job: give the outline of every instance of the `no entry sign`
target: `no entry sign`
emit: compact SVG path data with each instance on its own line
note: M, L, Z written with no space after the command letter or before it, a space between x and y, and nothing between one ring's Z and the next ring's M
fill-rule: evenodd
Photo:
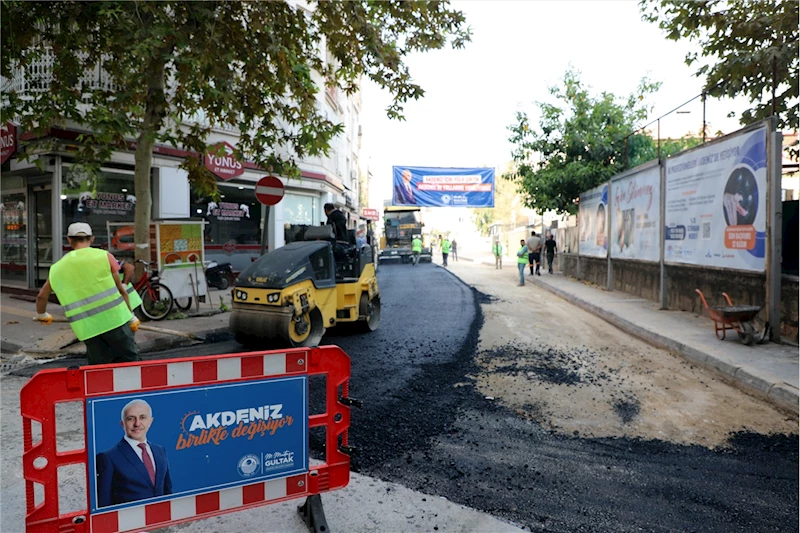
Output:
M277 204L283 197L285 192L283 183L276 177L272 176L266 176L258 181L255 188L255 193L256 197L260 203L269 206Z

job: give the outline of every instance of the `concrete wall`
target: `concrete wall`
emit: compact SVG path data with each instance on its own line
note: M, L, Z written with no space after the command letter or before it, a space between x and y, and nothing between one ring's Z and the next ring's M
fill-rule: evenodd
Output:
M766 278L764 274L742 272L706 267L666 265L668 309L692 312L701 315L705 315L702 303L694 289L701 289L711 307L725 304L722 292L727 293L735 305L766 306ZM659 264L627 260L614 260L612 264L613 270L613 289L655 301L659 300ZM781 325L783 337L798 342L798 308L800 304L798 277L783 275L782 280L781 309ZM606 288L606 258L581 257L582 279ZM573 254L558 254L557 269L566 275L578 278L577 256ZM766 319L766 313L763 309L758 318Z
M647 262L628 260L615 260L612 262L613 274L613 289L621 291L655 301L659 301L659 281L660 271L659 264Z
M766 278L764 274L733 271L708 267L666 265L667 281L667 301L669 309L694 312L698 314L704 314L703 304L694 289L701 289L710 307L711 306L727 305L721 293L727 293L734 305L751 305L764 306L766 302ZM766 314L762 311L760 318L765 318Z

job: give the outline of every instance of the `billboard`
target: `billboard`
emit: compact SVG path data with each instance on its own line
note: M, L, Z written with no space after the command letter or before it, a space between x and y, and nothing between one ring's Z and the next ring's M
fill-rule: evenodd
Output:
M307 376L273 379L144 393L96 397L86 401L87 434L91 511L105 511L161 501L303 473L308 470L308 449Z
M447 207L494 207L494 188L495 172L493 168L450 168L393 166L393 190L392 205L397 206L405 205Z
M767 129L765 127L735 135L730 138L667 160L666 164L665 261L679 263L756 271L763 271L765 267L766 236L767 158Z
M612 182L611 187L612 208L610 253L612 258L624 258L658 262L660 257L660 167L656 165L626 177Z
M578 220L579 224L579 254L584 256L607 257L607 251L606 218L608 214L608 183L585 192L580 195Z

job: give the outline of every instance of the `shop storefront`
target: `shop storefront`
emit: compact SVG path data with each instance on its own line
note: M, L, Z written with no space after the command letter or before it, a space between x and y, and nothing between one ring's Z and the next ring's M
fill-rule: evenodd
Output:
M70 250L66 235L68 225L77 221L86 222L92 227L97 247L114 250L115 255L134 257L133 230L136 202L133 165L115 161L98 170L88 170L77 166L61 155L42 156L38 165L12 161L4 166L2 177L2 224L0 231L2 250L0 278L4 287L39 288L46 281L50 266ZM231 262L234 271L242 271L260 256L263 226L263 206L255 199L254 186L264 173L250 168L234 179L217 181L219 196L215 199L203 198L190 188L186 174L178 168L180 157L155 156L153 163L152 192L153 196L152 219L188 219L205 221L203 236L206 261ZM323 203L336 201L341 190L325 180L324 176L315 176L288 182L284 199L269 210L267 249L282 246L293 228L325 223ZM110 238L108 227L109 223L118 224ZM183 186L186 194L178 194ZM131 226L119 227L120 222Z

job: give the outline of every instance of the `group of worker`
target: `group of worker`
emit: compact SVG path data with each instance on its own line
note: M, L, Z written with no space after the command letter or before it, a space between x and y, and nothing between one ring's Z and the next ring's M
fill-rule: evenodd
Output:
M519 286L524 286L525 282L524 278L525 268L526 264L530 269L530 275L540 275L541 257L541 253L544 248L545 251L549 273L553 274L553 263L557 249L555 239L549 231L544 242L533 230L530 237L526 240L520 239L520 248L516 255L520 278ZM498 239L495 239L492 250L495 258L495 269L502 269L503 246Z
M120 363L140 360L139 351L133 335L139 328L140 323L132 311L143 302L130 282L134 270L133 265L118 262L114 256L105 251L91 247L94 240L91 226L83 222L75 222L68 227L67 237L72 250L50 267L48 278L38 294L36 302L36 315L34 319L45 325L51 324L54 318L46 310L50 295L54 292L76 337L86 345L88 364Z
M448 264L448 259L451 253L454 260L458 261L457 250L457 242L455 239L451 242L447 236L439 235L439 243L442 254L442 265L446 267ZM422 251L423 244L420 235L414 235L412 239L412 264L415 265L419 262L419 257Z

